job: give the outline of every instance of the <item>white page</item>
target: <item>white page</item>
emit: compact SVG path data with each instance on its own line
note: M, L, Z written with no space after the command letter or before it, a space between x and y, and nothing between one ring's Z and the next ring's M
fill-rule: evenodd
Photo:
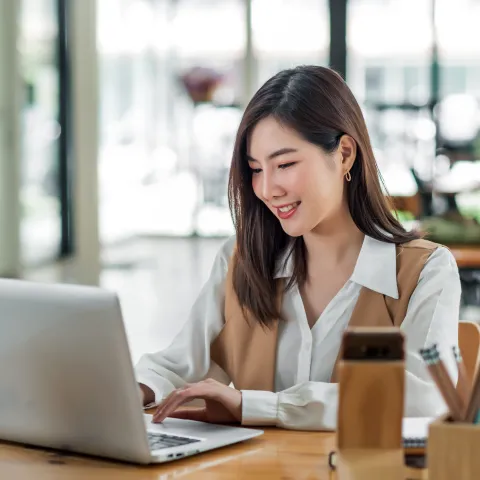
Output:
M402 438L428 438L428 425L435 419L432 417L408 417L403 418L402 427Z

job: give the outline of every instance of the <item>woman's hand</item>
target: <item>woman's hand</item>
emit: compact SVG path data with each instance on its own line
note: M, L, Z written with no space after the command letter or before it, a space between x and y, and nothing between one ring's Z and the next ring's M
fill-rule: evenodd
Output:
M232 423L241 422L242 416L242 397L241 392L212 379L193 384L188 384L184 387L173 391L158 407L153 416L153 423L159 423L168 417L194 420L212 423ZM185 403L197 398L205 400L205 407L180 411L174 411L179 407Z
M141 393L142 402L143 406L147 405L154 402L155 398L155 394L154 393L150 388L143 384L139 383L138 385Z

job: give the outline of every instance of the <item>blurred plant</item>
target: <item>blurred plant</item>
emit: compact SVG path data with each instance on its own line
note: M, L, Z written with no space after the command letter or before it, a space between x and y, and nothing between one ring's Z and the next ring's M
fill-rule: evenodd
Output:
M473 142L473 147L474 155L477 160L480 159L480 133L477 133L477 135Z
M409 211L395 210L392 212L402 224L402 222L412 221L415 219L414 215L410 212Z
M179 77L188 94L191 99L195 104L212 102L215 91L222 82L224 78L222 74L210 68L200 67L194 67Z

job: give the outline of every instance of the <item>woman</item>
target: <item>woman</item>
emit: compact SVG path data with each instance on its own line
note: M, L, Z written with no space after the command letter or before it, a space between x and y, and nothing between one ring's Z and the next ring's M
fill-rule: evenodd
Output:
M406 337L406 416L431 416L443 413L446 409L417 351L436 342L444 355L450 373L456 379L456 367L450 353L457 340L460 294L460 284L456 262L447 248L419 239L416 233L406 231L391 212L382 191L379 175L361 109L344 81L333 70L317 66L303 66L278 73L261 87L247 107L236 137L229 182L229 200L237 235L225 243L216 257L209 280L203 288L182 331L166 350L144 356L135 369L145 405L159 405L153 420L158 423L168 416L216 422L240 422L245 425L270 425L298 429L335 429L338 387L335 381L335 367L343 331L350 325L400 326ZM205 399L205 407L197 410L176 410L180 405L197 398ZM221 381L209 379L212 369L220 370Z

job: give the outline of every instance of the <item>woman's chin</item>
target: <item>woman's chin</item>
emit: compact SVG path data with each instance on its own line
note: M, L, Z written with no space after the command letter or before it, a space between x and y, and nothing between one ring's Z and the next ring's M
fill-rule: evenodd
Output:
M292 237L298 237L302 236L310 230L307 229L301 225L292 225L294 224L289 225L288 223L281 222L281 225L283 229L286 234Z

